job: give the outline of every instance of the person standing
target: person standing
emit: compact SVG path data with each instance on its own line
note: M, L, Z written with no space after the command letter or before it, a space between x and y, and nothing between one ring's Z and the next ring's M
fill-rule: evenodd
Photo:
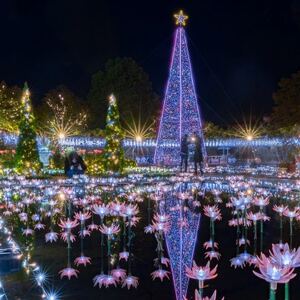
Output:
M76 151L73 151L69 153L65 160L65 174L70 178L74 177L72 176L75 175L79 175L84 174L87 167L86 166L82 158Z
M186 134L182 137L181 142L180 154L181 158L180 170L182 173L183 166L184 164L184 172L187 172L188 160L188 135Z
M201 140L200 136L195 131L194 134L193 139L195 144L194 159L194 171L196 176L198 173L198 166L199 164L200 175L202 174L202 170L203 156Z

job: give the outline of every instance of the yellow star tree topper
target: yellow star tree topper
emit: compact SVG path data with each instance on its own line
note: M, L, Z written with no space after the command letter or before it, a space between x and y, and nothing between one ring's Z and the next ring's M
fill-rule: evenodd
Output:
M174 13L174 17L176 20L176 25L183 26L187 25L186 24L186 21L189 17L186 15L184 15L183 10L180 10L179 13L175 14Z

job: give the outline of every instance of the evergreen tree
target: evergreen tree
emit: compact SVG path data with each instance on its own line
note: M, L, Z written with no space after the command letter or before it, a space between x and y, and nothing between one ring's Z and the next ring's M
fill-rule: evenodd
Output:
M115 96L111 95L109 98L109 104L107 116L106 121L105 135L106 139L106 144L104 150L104 158L103 163L105 171L122 172L125 166L124 151L122 145L122 139L124 135L121 127L118 108Z
M41 163L39 159L38 149L37 144L36 138L35 123L35 119L33 114L32 109L30 98L30 93L28 88L27 83L25 83L21 100L21 117L19 125L19 137L16 152L16 168L18 172L23 173L30 173L34 171L36 172L41 169Z

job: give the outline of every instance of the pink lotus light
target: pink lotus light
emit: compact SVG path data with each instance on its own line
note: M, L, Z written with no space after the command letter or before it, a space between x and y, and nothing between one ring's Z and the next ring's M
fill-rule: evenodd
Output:
M89 219L91 216L92 215L88 212L82 213L84 212L78 212L80 213L75 213L75 219L81 222L82 222Z
M77 266L84 265L86 267L87 264L91 264L91 259L92 258L88 257L81 255L81 256L76 258L74 261L75 265Z
M169 274L171 273L167 271L162 269L159 269L151 273L152 280L156 280L154 279L158 278L162 281L161 282L165 279L163 278L169 279Z
M260 273L253 271L254 274L258 277L270 283L276 284L279 283L287 283L297 275L294 273L294 268L288 267L281 267L272 263L270 259L268 258L262 253L260 259L258 256L258 265L260 272Z
M137 277L130 275L129 275L123 280L122 287L123 289L126 285L128 290L132 287L135 288L137 288L139 282Z
M99 229L98 225L97 225L93 223L92 222L89 226L88 224L88 230L92 231L97 230Z
M253 204L256 206L258 206L262 208L263 207L267 206L269 203L270 202L269 197L264 198L262 197L257 197L253 199Z
M79 231L79 236L81 237L90 236L91 235L91 231L90 231L86 229L81 230L83 231Z
M215 290L212 296L210 297L206 297L200 298L200 294L199 294L198 290L195 290L195 295L194 300L217 300L217 293ZM189 300L186 298L184 298L184 300ZM224 296L223 298L220 300L224 300Z
M154 262L156 265L160 263L161 264L167 267L169 266L170 261L169 259L165 257L161 257L160 261L159 263L159 258L155 258L154 261Z
M233 266L236 270L237 267L243 268L245 265L245 260L239 256L237 256L235 257L231 259L230 258L231 266L232 268Z
M128 227L130 222L130 226L134 227L137 225L140 219L140 217L139 217L134 216L130 219L131 220L126 222L126 227L127 225Z
M116 287L117 282L115 278L111 275L107 275L101 274L102 275L97 275L94 279L94 286L99 285L99 287L100 289L102 285L106 287L107 288L112 285L114 285Z
M119 260L125 259L123 260L127 261L129 256L129 252L123 251L124 252L120 252L119 255Z
M170 228L170 224L167 222L153 222L152 225L152 227L154 231L158 231L166 233L168 232Z
M205 267L197 266L194 260L192 268L186 268L186 275L190 278L195 279L199 281L203 281L213 279L217 277L217 264L211 271L210 266L210 262L207 263Z
M22 229L22 234L26 236L33 235L34 234L34 230L33 230L29 228L25 228L27 229Z
M119 233L120 229L119 225L116 225L112 224L111 226L101 225L99 231L100 229L100 232L109 236Z
M247 214L247 219L252 221L255 222L259 221L261 218L261 214L259 213L255 213L251 212Z
M118 268L111 270L111 274L116 280L120 280L123 281L126 276L126 270L125 270L121 268Z
M297 209L291 210L287 208L283 213L283 215L290 218L291 219L299 217L299 211Z
M153 233L154 231L153 227L151 226L153 225L146 225L148 226L144 227L144 231L146 234L149 233Z
M128 205L124 205L123 207L122 214L123 214L129 218L130 218L138 214L139 210L137 205L134 205L130 204Z
M66 221L60 220L60 223L58 224L61 228L69 230L76 227L77 225L78 227L79 222L78 224L77 220L73 220L73 221L68 218Z
M273 244L272 247L272 251L270 251L270 258L271 262L282 267L289 267L296 268L300 266L300 248L296 249L290 250L289 246L286 242L282 248L280 244Z
M76 238L74 234L70 233L67 231L63 232L60 234L61 239L65 242L69 241L68 240L68 236L70 240L72 242L73 242L77 239Z
M214 205L212 206L207 205L205 206L204 207L204 214L213 220L220 220L222 219L221 215L220 210L217 206L218 205Z
M20 221L25 222L27 222L28 218L27 213L20 213L19 216Z
M120 215L123 210L124 206L124 204L118 201L114 202L113 201L110 205L111 210L117 215Z
M166 214L160 214L156 213L153 218L154 218L154 221L160 223L164 223L169 222L170 218L170 216Z
M210 260L214 259L219 260L221 256L222 255L218 252L214 250L210 250L210 251L205 252L205 258L209 259Z
M35 223L34 229L39 230L41 230L45 228L45 225L41 223L37 223L36 225Z
M68 277L69 281L73 276L77 278L78 278L78 275L79 271L70 267L66 267L68 268L63 269L60 271L59 272L61 280L64 277Z
M100 205L94 205L93 207L93 211L94 213L99 215L102 220L106 215L110 214L109 213L109 208L104 204Z
M58 238L58 233L52 231L45 234L45 240L46 242L50 242L52 243L53 241L56 242Z
M283 205L278 205L280 206L274 205L273 208L273 210L281 215L282 215L285 210L289 208L288 207Z
M106 279L106 275L104 274L98 274L100 275L96 275L93 279L94 284L94 288L96 285L100 285L99 286L100 289L104 283Z
M212 240L208 240L210 241L205 242L203 245L206 250L209 249L215 248L218 249L218 243L216 242L215 241L213 246L212 242L213 244Z

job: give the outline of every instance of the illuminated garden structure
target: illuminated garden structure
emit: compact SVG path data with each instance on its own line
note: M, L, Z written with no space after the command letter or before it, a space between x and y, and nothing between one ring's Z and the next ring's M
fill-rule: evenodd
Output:
M157 141L157 146L154 157L154 163L164 165L175 165L179 163L180 157L180 147L170 147L170 145L180 145L181 137L187 134L189 135L195 132L199 134L203 143L202 125L194 83L188 47L186 35L184 27L187 17L181 11L175 15L177 28L175 32L175 37L169 75L163 106Z

